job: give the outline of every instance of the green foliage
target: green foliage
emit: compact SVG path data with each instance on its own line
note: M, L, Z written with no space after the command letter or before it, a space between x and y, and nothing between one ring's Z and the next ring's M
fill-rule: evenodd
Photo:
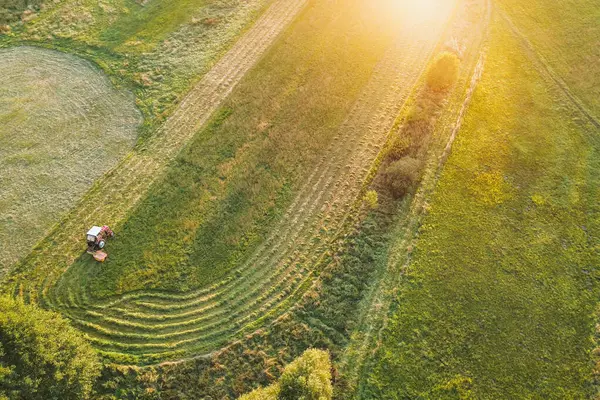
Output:
M313 349L309 349L300 357L287 366L279 380L280 389L278 398L282 400L331 400L332 396L331 375L331 365L329 354L324 351Z
M0 297L0 398L14 399L49 400L85 399L90 396L94 380L99 374L100 365L94 352L78 331L73 328L60 316L52 312L44 311L35 307L7 297Z
M456 54L449 52L443 52L438 55L436 59L428 70L426 78L428 87L435 92L438 92L447 90L454 85L458 78L460 64L460 60Z
M279 384L274 384L264 388L259 388L247 394L241 396L238 400L277 400L279 392Z
M378 193L374 190L370 190L365 194L364 199L366 203L370 209L377 209L379 204L378 203Z
M383 334L377 354L369 366L370 376L366 398L425 398L446 399L467 398L496 399L536 398L553 399L590 399L592 366L590 354L595 325L593 314L600 297L598 248L600 235L600 145L595 129L586 125L567 104L568 100L533 64L506 24L497 20L493 27L485 70L422 223L407 275L403 278L389 323Z
M331 383L331 365L329 353L323 350L311 349L307 349L302 355L287 366L285 368L278 382L266 388L258 389L248 394L242 396L239 400L267 400L271 399L284 400L331 400L333 391Z
M384 167L382 174L383 182L394 197L399 198L405 195L419 179L422 165L422 161L411 157L406 157L390 163Z

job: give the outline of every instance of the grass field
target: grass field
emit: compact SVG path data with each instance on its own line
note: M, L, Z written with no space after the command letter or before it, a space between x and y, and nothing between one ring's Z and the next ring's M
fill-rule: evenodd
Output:
M105 363L95 389L99 399L235 398L255 387L273 382L286 364L310 347L328 349L334 363L334 399L590 398L599 389L593 366L597 356L600 241L600 104L598 100L598 7L589 0L569 0L555 4L501 0L412 1L384 0L60 0L7 10L0 4L0 71L0 124L0 267L8 270L0 282L0 291L63 314L93 344ZM84 252L83 232L92 225L109 224L117 233L107 244L108 260L101 265ZM441 52L454 52L459 72L448 90L436 90L425 73ZM410 171L388 173L398 160L409 162ZM98 156L107 163L83 175ZM404 179L402 188L389 176Z
M600 10L597 2L590 0L573 0L554 2L549 6L548 2L537 0L525 2L514 0L501 0L499 5L512 19L515 24L532 44L538 53L546 60L549 65L566 83L569 88L580 98L582 102L598 119L600 115L600 86L597 78L600 72L598 61L600 57Z
M129 90L134 94L135 104L144 117L140 125L132 134L124 124L122 134L137 137L138 146L155 134L160 126L190 89L210 68L223 53L270 2L266 0L238 1L217 0L209 1L160 1L144 2L114 0L110 1L75 1L47 2L26 12L22 20L14 20L8 28L0 30L0 48L28 45L49 48L77 55L92 62L94 67L72 57L68 58L75 68L85 65L91 70L99 66L109 77L101 85L115 84L119 91ZM38 174L37 182L27 178L22 190L32 190L28 200L22 199L20 203L29 202L29 209L17 210L15 202L4 197L3 202L12 203L11 208L7 208L0 247L0 265L2 270L14 266L75 203L92 183L125 155L132 145L106 136L102 142L118 153L107 155L103 164L90 174L84 174L80 164L77 171L68 158L82 156L76 162L84 162L87 153L97 146L97 138L87 142L87 150L75 150L65 158L65 168L60 167L58 158L54 161L55 171L47 169L43 172L60 179L49 180ZM64 103L65 117L63 122L48 125L50 133L59 130L49 143L58 143L69 130L55 124L67 122L69 112L79 112L81 123L108 120L112 121L106 131L113 132L127 112L120 99L107 106L112 98L105 98L100 105L92 106ZM5 64L6 72L3 81L10 92L2 102L12 101L17 86L27 75L14 76L23 70L18 64ZM77 135L68 140L71 145L83 146L83 124L75 129ZM73 75L74 80L60 89L68 92L71 88L75 97L79 96L77 85L81 78ZM5 108L6 118L14 118L10 130L18 131L11 108ZM35 206L35 190L50 194ZM20 213L21 227L7 220L14 213ZM55 73L59 65L48 60L49 73ZM38 100L40 107L55 107L50 101L42 103L41 96ZM42 116L38 115L28 122L38 124ZM2 139L7 153L12 145ZM57 88L67 80L60 80L52 84ZM5 196L14 196L18 193L11 189ZM43 171L49 165L41 163L38 170ZM14 150L15 154L5 154L19 158L19 150ZM95 111L92 107L104 107L104 111ZM57 110L51 109L47 112L57 116ZM58 197L51 193L65 193ZM60 180L63 175L69 180ZM55 100L61 100L62 93Z
M409 269L398 289L399 295L372 366L367 398L586 398L590 393L592 335L595 322L593 316L599 293L596 281L598 255L599 137L595 127L588 125L561 90L529 57L506 23L496 15L485 71L423 223Z
M99 177L115 165L134 145L141 117L135 106L133 96L113 88L108 78L90 63L72 56L53 51L28 47L19 47L0 50L0 159L0 247L0 274L30 250Z
M396 25L394 16L369 2L357 1L342 8L335 2L312 4L257 67L245 78L240 87L198 134L131 213L124 215L122 208L115 209L125 220L116 226L119 239L109 245L110 260L100 268L85 256L79 260L80 245L70 250L54 241L42 244L11 278L15 293L23 293L32 300L39 296L43 304L66 313L105 352L125 362L143 362L204 352L226 342L234 334L258 327L291 306L309 286L317 272L314 268L345 222L347 213L360 194L363 182L399 111L428 58L450 12L438 14L439 21L426 31L413 26L434 21L413 19L412 25ZM143 194L147 187L137 179L126 195ZM76 261L53 287L64 267L59 258ZM129 176L142 169L130 163ZM64 226L58 235L74 236ZM155 292L152 288L170 289L166 292ZM160 146L160 134L152 145Z
M84 57L99 65L115 83L134 92L137 105L145 116L141 139L147 139L173 110L194 83L202 77L234 41L271 1L267 0L238 1L234 0L161 0L143 1L127 0L83 1L65 0L58 2L45 2L40 12L30 14L21 22L13 23L9 32L0 36L0 46L11 46L23 43L52 48Z

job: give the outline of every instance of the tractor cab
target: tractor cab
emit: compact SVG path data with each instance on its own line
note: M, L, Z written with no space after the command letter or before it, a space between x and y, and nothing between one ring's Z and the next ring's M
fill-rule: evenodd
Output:
M102 262L106 259L107 255L102 249L104 249L107 239L114 236L114 232L107 226L100 227L98 226L94 226L87 232L86 236L87 246L88 244L87 252L93 255L96 260Z

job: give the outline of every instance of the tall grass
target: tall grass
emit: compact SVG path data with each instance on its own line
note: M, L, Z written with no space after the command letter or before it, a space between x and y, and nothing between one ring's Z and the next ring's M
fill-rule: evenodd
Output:
M600 293L596 281L598 258L599 212L600 150L596 134L578 118L576 109L570 107L561 91L536 70L517 40L502 22L496 21L491 39L490 52L483 77L423 222L408 274L399 288L395 308L373 363L368 392L372 398L586 398L590 393L589 381L592 371L589 355L595 322L592 317Z

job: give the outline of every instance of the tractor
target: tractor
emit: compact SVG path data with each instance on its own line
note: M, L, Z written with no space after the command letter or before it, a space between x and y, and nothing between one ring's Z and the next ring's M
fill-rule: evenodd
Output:
M113 237L114 233L107 225L100 227L94 226L87 232L86 237L88 247L86 252L94 256L95 261L104 262L108 255L103 250L106 244L106 240Z

